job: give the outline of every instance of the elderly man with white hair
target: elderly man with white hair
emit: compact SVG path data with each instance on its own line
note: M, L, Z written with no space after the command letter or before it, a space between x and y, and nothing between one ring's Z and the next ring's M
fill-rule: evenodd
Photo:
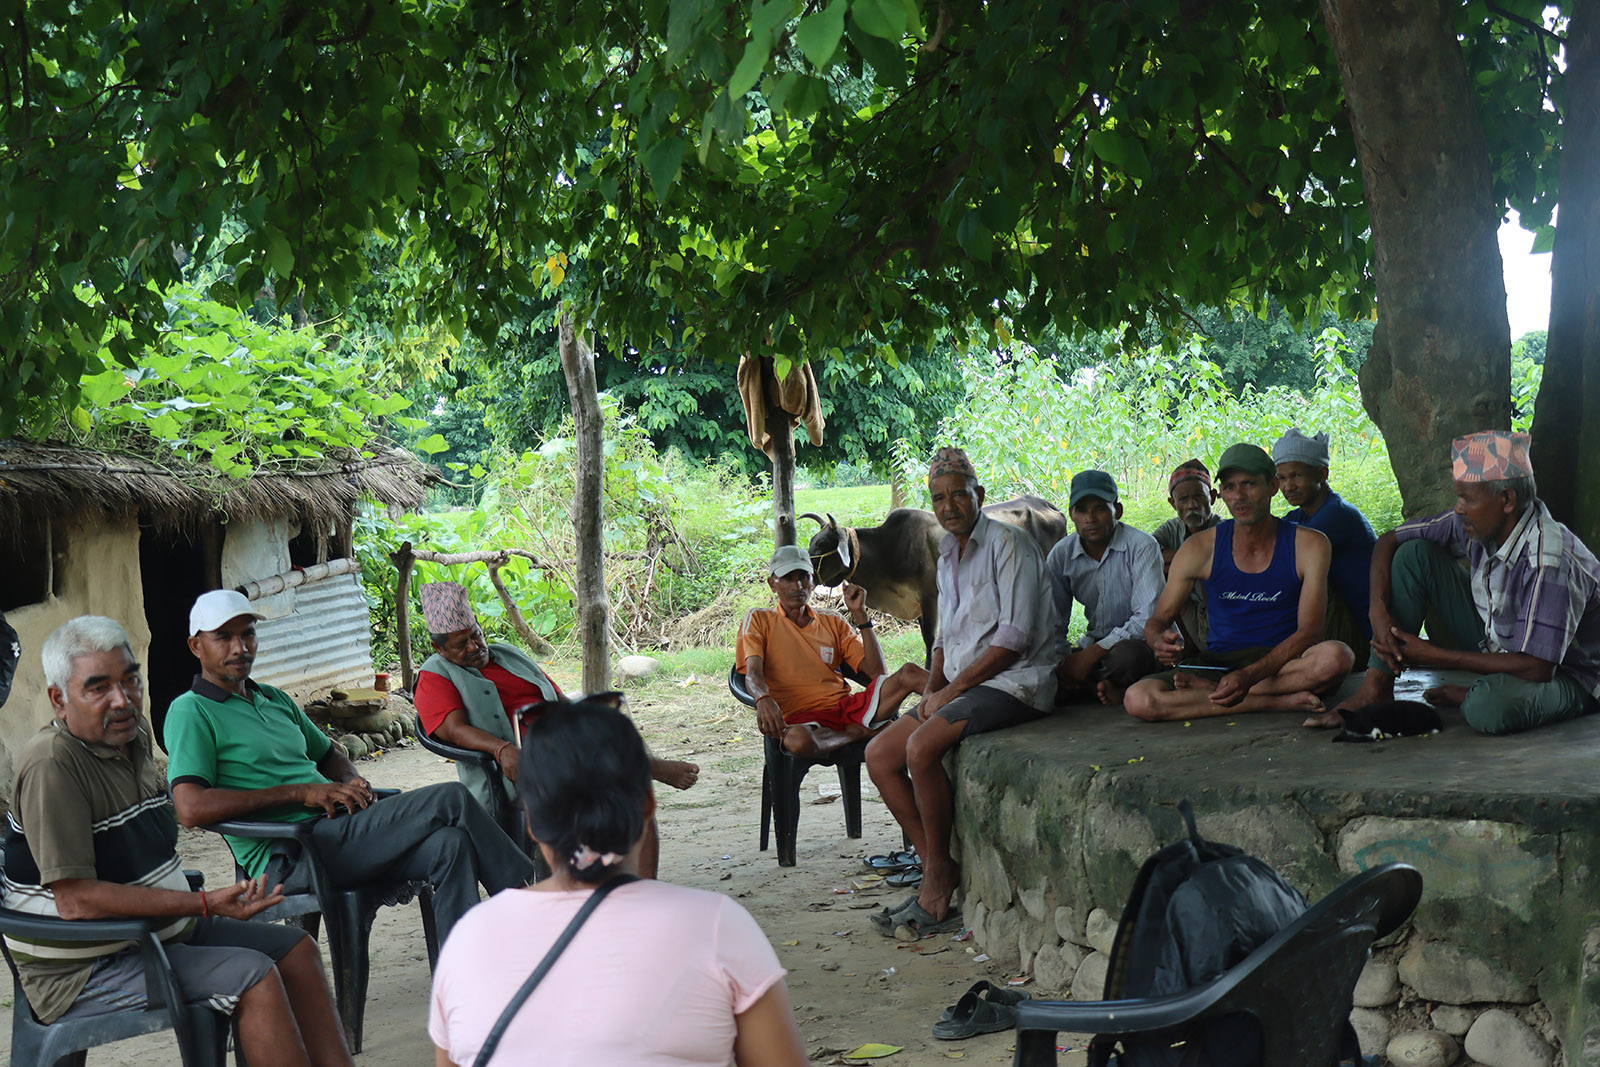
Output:
M441 942L461 915L477 903L480 881L491 893L525 884L534 873L533 864L460 783L445 783L407 791L380 801L343 750L315 726L287 693L249 679L257 648L255 622L261 617L240 593L221 589L199 596L191 612L189 647L202 666L190 689L171 703L165 723L171 790L179 821L189 827L242 818L313 823L313 841L338 889L390 878L426 880L434 889L433 904ZM291 843L227 838L239 865L253 877L265 873L294 892L309 889L309 871Z
M84 616L68 621L47 638L41 653L54 717L22 750L7 824L3 897L4 906L31 914L69 919L147 918L165 922L157 932L184 996L236 1016L240 1052L254 1064L351 1064L314 941L295 927L245 921L281 900L281 886L269 889L261 878L209 891L191 892L176 855L177 828L143 713L143 680L123 626L108 617ZM6 937L28 1000L38 1019L84 1018L146 1003L145 972L139 949L122 942L71 945Z
M1332 553L1328 575L1329 592L1324 637L1349 644L1358 663L1365 659L1372 634L1369 618L1369 576L1376 534L1364 515L1329 487L1330 466L1329 435L1324 432L1308 435L1294 426L1273 445L1272 454L1284 499L1294 507L1282 519L1323 532L1331 544Z

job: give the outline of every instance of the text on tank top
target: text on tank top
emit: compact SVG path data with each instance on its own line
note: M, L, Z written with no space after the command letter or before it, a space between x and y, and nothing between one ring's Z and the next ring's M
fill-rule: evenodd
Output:
M1297 525L1279 521L1271 562L1262 573L1245 573L1235 565L1232 547L1235 523L1229 520L1217 524L1211 575L1205 584L1208 619L1207 650L1220 652L1251 648L1271 648L1291 636L1297 628L1301 581L1296 572L1295 543Z

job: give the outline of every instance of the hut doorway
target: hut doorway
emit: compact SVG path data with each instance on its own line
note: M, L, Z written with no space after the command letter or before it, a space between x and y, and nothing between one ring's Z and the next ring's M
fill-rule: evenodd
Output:
M165 749L163 727L166 710L173 699L188 690L198 666L187 646L188 614L197 596L219 586L220 531L215 523L202 523L198 531L176 531L155 526L148 515L140 515L140 571L146 621L151 635L145 667L148 707L156 741Z

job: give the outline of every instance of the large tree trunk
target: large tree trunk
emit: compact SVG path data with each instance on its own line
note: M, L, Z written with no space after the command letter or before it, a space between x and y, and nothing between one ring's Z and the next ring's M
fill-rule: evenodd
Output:
M1509 328L1487 147L1453 26L1454 7L1434 0L1319 0L1342 76L1371 218L1378 317L1372 345L1360 379L1365 407L1384 435L1408 517L1439 510L1452 503L1448 448L1453 437L1478 430L1509 427Z
M574 332L570 309L563 308L559 322L559 352L576 426L576 485L573 512L576 546L578 627L583 651L583 689L587 694L610 689L609 606L605 579L602 532L603 467L602 426L592 349Z
M1565 108L1559 181L1559 223L1553 248L1551 312L1542 381L1533 426L1533 458L1541 495L1557 518L1567 523L1592 548L1600 544L1600 472L1590 460L1600 448L1600 3L1590 0L1574 6L1566 40Z

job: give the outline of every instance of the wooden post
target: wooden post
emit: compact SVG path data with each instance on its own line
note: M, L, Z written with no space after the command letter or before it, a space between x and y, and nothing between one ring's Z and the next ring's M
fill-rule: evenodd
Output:
M762 357L761 364L763 385L767 395L767 430L772 443L772 485L774 520L774 545L779 547L797 544L794 497L795 459L793 432L789 414L782 410L778 401L776 376L770 359Z
M396 601L396 634L397 650L400 662L402 688L409 693L413 691L414 675L409 624L409 588L414 561L410 541L405 541L391 557L397 567L398 573Z
M603 462L603 428L591 348L574 333L570 308L562 308L558 326L560 359L575 420L576 454L576 485L573 512L576 546L578 628L583 650L583 688L588 694L610 689L610 646L609 605L605 580L602 529Z

